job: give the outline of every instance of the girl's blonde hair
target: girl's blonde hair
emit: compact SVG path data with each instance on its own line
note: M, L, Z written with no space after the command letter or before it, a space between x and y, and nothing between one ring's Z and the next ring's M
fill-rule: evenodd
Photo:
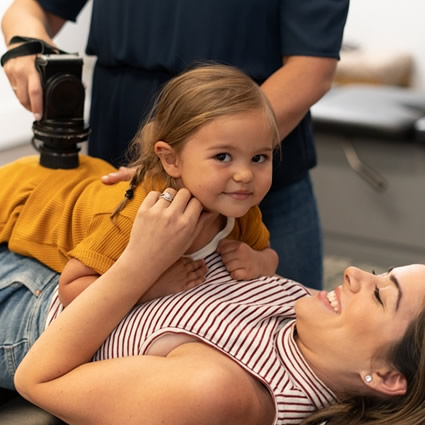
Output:
M138 131L130 146L129 153L131 159L128 166L137 168L124 199L113 213L112 217L121 211L131 197L136 186L143 181L154 180L160 177L165 181L164 187L176 187L176 181L168 175L163 168L160 160L154 150L155 143L159 141L165 141L178 152L189 137L204 124L218 117L255 111L264 115L265 121L270 126L270 136L274 147L280 144L276 118L268 100L258 85L248 76L241 71L231 66L215 64L203 64L191 69L172 79L164 85L157 98L151 111L144 124Z

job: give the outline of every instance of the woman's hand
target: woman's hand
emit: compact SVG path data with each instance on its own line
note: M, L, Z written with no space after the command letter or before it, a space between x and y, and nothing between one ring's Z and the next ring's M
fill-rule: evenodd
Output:
M150 264L150 272L158 274L150 276L156 281L162 273L178 260L187 250L198 235L207 217L200 202L186 189L176 190L168 188L166 192L174 197L171 202L162 198L160 192L150 192L141 205L135 219L128 245L114 266L121 267L124 261L126 271L134 270L134 278L140 275L140 264Z

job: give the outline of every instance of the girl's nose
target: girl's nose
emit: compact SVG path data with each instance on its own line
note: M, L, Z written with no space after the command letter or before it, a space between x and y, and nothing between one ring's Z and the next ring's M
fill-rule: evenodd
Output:
M236 182L242 182L246 183L251 181L253 177L253 173L249 167L239 167L235 170L233 178Z

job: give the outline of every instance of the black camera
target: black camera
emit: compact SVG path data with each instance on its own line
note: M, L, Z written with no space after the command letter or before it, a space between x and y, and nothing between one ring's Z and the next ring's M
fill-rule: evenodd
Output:
M41 120L33 122L33 144L40 153L40 164L48 168L56 168L68 169L78 167L79 163L78 153L80 149L78 144L87 140L91 129L84 124L84 112L85 90L82 80L83 59L77 55L71 54L46 54L37 56L35 60L35 65L40 74L43 93L43 116Z

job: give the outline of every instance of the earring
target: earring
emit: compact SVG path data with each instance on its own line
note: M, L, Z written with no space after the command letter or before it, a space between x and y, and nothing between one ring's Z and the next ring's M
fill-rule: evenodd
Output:
M368 382L368 384L372 382L373 378L371 375L366 375L364 379L367 384Z

